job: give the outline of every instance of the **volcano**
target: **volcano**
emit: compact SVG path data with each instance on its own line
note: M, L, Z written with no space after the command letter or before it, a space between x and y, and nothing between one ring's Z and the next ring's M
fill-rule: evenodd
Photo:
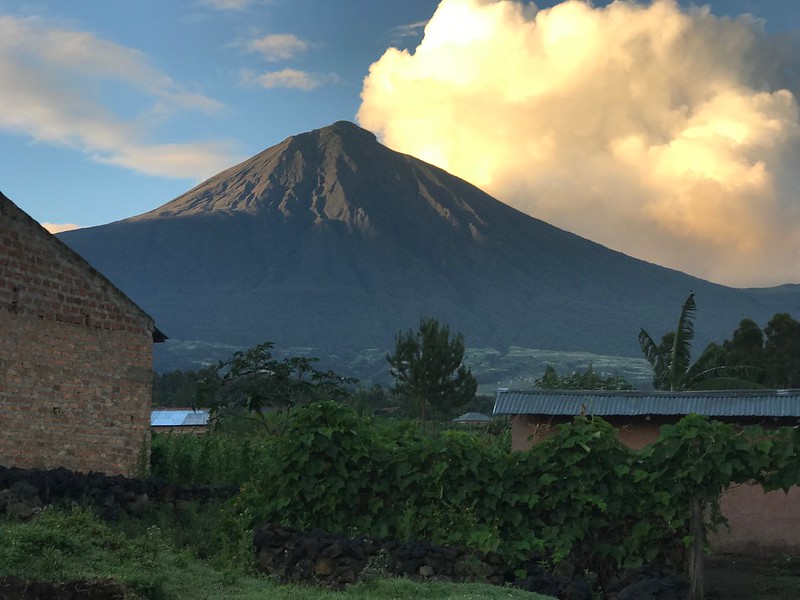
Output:
M434 317L464 335L468 347L505 349L516 346L641 357L636 336L642 326L654 334L673 329L680 307L692 289L699 307L696 328L697 346L728 337L744 316L763 324L776 312L795 312L800 305L797 286L763 289L738 289L722 286L627 256L552 226L509 207L470 184L420 160L388 149L371 133L347 121L336 124L292 137L221 173L157 209L115 223L62 233L58 236L146 310L174 343L244 348L270 339L279 348L304 348L318 356L354 357L369 348L382 352L392 347L396 332L417 326L421 315Z

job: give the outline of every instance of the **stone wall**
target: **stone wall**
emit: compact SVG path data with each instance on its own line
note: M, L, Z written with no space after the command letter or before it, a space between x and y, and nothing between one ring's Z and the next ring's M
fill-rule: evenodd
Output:
M73 470L133 474L139 461L147 456L152 377L152 349L154 321L92 267L0 194L0 377L0 465L45 468L63 466Z

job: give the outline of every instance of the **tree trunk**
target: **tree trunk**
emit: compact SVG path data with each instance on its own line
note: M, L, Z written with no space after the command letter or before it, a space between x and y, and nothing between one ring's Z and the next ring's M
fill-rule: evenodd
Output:
M692 543L689 556L689 575L690 583L689 600L704 600L704 562L705 528L702 506L700 499L695 496L690 499L690 530L689 532L692 537Z

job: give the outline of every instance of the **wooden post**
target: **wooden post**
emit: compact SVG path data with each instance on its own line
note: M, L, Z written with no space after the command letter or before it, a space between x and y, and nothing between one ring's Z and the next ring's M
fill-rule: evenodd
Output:
M692 537L692 543L689 556L689 577L690 581L689 600L704 600L704 562L705 528L702 505L699 497L693 496L690 501L690 517L689 532Z

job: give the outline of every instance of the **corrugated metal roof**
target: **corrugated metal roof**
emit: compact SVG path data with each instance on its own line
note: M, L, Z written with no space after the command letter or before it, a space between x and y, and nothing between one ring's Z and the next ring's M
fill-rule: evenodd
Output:
M564 390L514 390L502 388L497 391L493 415L518 414L532 414L574 416L582 413L603 416L664 415L685 415L694 413L708 416L727 417L800 417L800 390L731 391L709 392L568 391Z
M209 418L209 410L175 409L162 409L160 410L152 410L150 423L152 427L168 427L191 426L203 426L208 424Z
M490 417L482 413L476 412L468 412L454 419L453 418L453 422L459 422L468 421L472 422L481 421L489 421L492 419Z

